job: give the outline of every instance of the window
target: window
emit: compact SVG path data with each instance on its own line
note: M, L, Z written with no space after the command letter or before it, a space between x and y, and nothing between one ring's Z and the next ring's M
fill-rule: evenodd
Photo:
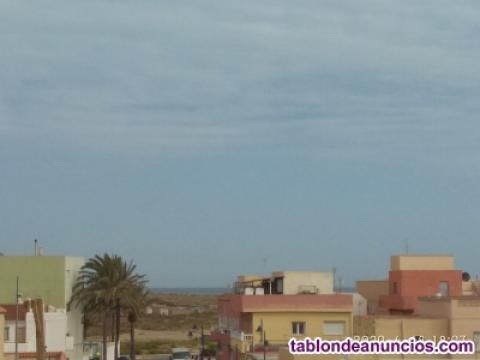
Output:
M393 282L392 289L392 294L397 294L398 290L397 288L398 288L397 282Z
M304 335L305 333L305 322L292 322L292 331L293 335Z
M4 329L4 341L6 342L10 341L9 331L9 327L7 326L5 326Z
M323 323L323 334L326 335L345 335L345 322L341 321L327 321Z
M445 281L441 281L439 284L438 289L438 293L442 296L449 296L449 283Z
M276 278L275 281L275 289L277 294L283 294L283 278Z

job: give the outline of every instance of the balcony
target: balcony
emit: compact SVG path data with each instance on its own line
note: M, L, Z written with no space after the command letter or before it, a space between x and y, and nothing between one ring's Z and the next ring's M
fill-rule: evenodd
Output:
M353 303L352 294L327 294L317 295L313 294L305 295L282 295L260 296L232 295L225 295L221 300L228 301L231 311L243 313L246 312L268 312L289 311L293 312L298 311L337 311L348 312L352 311Z

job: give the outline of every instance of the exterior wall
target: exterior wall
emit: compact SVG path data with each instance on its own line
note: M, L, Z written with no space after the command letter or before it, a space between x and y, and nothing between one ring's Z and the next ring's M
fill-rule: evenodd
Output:
M352 294L353 298L353 316L363 316L367 315L367 301L363 296L358 293L354 293Z
M397 282L398 295L407 296L435 296L438 292L438 287L440 282L445 281L449 283L450 296L462 296L462 272L459 270L447 270L443 271L437 270L410 270L408 271L390 271L389 276L390 294L393 295L393 283Z
M345 360L347 356L341 355L316 355L312 354L306 355L294 355L290 353L288 347L283 347L285 348L280 349L279 353L278 360ZM348 355L348 359L350 359L354 358L358 360L360 360L360 358L355 357L351 355Z
M418 314L421 316L437 318L446 318L450 319L452 316L452 309L450 303L447 299L430 300L426 300L420 299L419 301Z
M72 360L80 359L83 355L83 326L82 322L83 314L80 308L72 305L67 313L66 336L68 333L67 340L67 345L73 344L73 346L67 346L66 349L67 356ZM66 275L65 280L65 298L67 303L70 301L72 293L72 289L78 275L78 272L85 262L85 259L81 257L65 257L65 271Z
M0 295L0 304L15 304L16 276L19 276L19 290L22 294L24 299L31 298L42 298L45 304L51 305L59 309L68 310L66 329L62 331L59 337L64 340L68 333L68 343L76 344L73 349L67 349L67 356L72 360L82 359L83 353L83 335L82 314L81 310L73 306L69 308L68 304L70 300L73 286L80 268L85 262L84 258L63 256L0 256L0 281L2 288Z
M0 304L15 304L16 282L16 276L19 276L19 291L23 294L23 298L43 298L45 302L56 307L65 308L66 304L65 291L65 257L61 256L0 256L0 284L2 284L2 290L0 293Z
M449 332L449 336L465 337L469 339L473 339L473 332L480 332L480 298L460 298L456 299L448 298L446 299L424 299L420 301L420 311L422 315L448 319L450 323Z
M374 280L356 281L356 289L358 293L364 297L367 301L367 314L374 314L380 312L381 310L379 307L379 300L380 296L389 294L389 281L385 279L386 280Z
M445 255L432 256L424 255L399 255L395 256L391 256L390 261L390 271L415 270L454 270L454 260L453 256Z
M66 348L66 330L67 318L65 312L44 312L45 332L45 343L47 352L65 352ZM25 321L19 322L19 326L24 329L24 339L19 340L19 352L36 352L36 327L34 317L32 312L26 313ZM5 353L15 353L15 341L14 337L7 343L5 343ZM15 322L8 322L8 326L10 327L10 333L14 336Z
M333 274L332 272L300 272L288 271L283 273L283 295L293 295L301 293L302 289L306 289L314 287L318 290L318 294L330 294L334 293Z
M305 335L299 336L299 338L308 337L315 337L320 336L326 339L344 338L352 335L352 318L351 313L341 312L332 312L328 313L310 312L280 313L254 313L252 316L253 328L252 328L254 344L262 344L261 332L254 331L260 326L262 322L265 330L267 342L271 345L286 345L293 336L292 329L292 322L305 322ZM340 321L345 323L345 332L344 336L328 336L323 333L323 326L325 321Z
M256 331L262 322L266 333L266 338L270 346L285 345L292 336L292 322L297 321L305 322L305 336L321 336L323 332L323 321L344 321L346 336L350 335L352 330L352 318L353 298L352 294L306 295L266 295L262 296L248 295L227 294L219 297L218 302L218 329L213 336L221 343L221 349L217 355L217 360L240 359L257 346L261 345L261 332ZM275 356L276 352L270 355Z
M389 271L389 284L390 288L389 295L380 297L380 306L390 310L398 310L403 311L418 312L418 303L417 298L424 296L434 296L438 293L440 282L448 282L449 286L449 296L460 296L462 293L462 272L459 270L403 270L399 271Z
M0 360L4 360L4 328L5 324L4 311L1 307L0 310Z
M383 337L386 339L407 339L416 336L422 336L429 339L437 339L441 336L449 337L449 323L448 319L408 317L402 317L392 316L388 317L384 316L379 317L373 316L365 317L354 317L354 336L368 336Z
M480 295L480 281L476 280L469 280L471 281L466 281L462 282L462 295L465 296L476 296Z

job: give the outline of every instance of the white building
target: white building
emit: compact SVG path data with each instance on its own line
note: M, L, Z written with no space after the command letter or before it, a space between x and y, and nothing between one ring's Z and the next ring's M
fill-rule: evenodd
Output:
M65 310L52 309L48 312L44 312L44 323L46 352L66 352L74 349L74 344L73 337L68 334L67 327L67 315ZM36 327L33 312L23 305L19 305L18 328L18 352L36 352ZM15 305L3 306L3 308L7 310L4 328L4 353L15 353L15 340L16 309Z
M65 343L66 354L70 360L81 360L84 354L82 312L80 308L69 305L72 293L72 288L81 267L86 261L81 257L59 256L0 256L0 284L2 284L2 291L0 291L0 305L14 305L16 300L16 280L19 279L19 292L23 299L29 299L42 298L45 304L54 306L57 310L51 314L44 313L49 318L50 330L46 330L46 338L53 337L49 344L62 347L59 343ZM26 332L28 328L29 314L25 318ZM9 347L4 353L10 353ZM32 350L35 351L35 345Z

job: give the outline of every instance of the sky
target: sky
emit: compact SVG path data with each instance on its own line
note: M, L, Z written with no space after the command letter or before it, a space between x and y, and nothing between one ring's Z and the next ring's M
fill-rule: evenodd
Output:
M479 1L320 1L140 0L30 1L0 0L0 252L7 254L32 254L35 237L48 255L75 255L87 257L106 252L119 254L135 262L154 287L224 287L239 274L266 273L277 270L330 271L334 266L345 285L358 279L386 277L390 255L405 253L407 242L410 253L445 253L455 255L457 267L479 275L480 199L480 44Z

